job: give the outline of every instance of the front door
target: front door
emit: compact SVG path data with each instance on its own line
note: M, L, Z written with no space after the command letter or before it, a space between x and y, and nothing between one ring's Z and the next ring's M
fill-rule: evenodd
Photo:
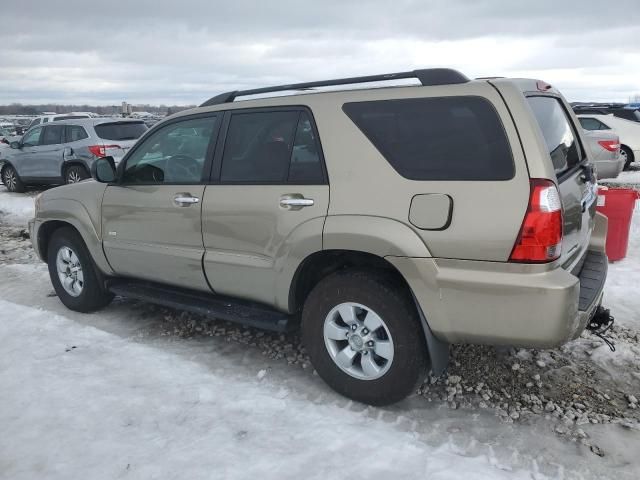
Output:
M279 278L289 261L303 250L311 252L322 250L322 230L329 203L329 191L320 146L310 112L301 108L235 110L227 114L221 135L225 142L216 153L212 184L206 187L203 202L203 234L205 249L204 266L209 282L217 293L241 297L272 304L277 296Z
M220 115L208 114L180 118L151 132L136 145L124 160L125 164L119 183L107 187L103 200L103 243L106 256L111 266L118 275L126 276L201 290L209 290L202 268L203 246L201 223L201 208L206 179L208 179L217 134Z
M35 161L36 156L40 148L40 139L43 128L41 127L34 127L25 134L21 142L21 148L16 155L17 158L15 164L18 174L23 180L37 177L37 164Z

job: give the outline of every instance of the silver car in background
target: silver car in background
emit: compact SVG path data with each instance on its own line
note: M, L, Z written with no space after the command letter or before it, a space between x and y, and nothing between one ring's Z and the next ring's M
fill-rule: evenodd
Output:
M625 163L624 159L620 154L620 143L618 135L609 131L583 130L587 145L592 154L592 162L596 169L598 179L616 178L623 169Z
M11 142L10 149L0 150L0 177L8 190L18 192L23 191L26 185L36 185L74 183L90 177L91 166L95 159L106 156L114 157L116 165L125 154L148 128L143 121L115 118L88 118L59 121L33 127L27 131L21 140Z

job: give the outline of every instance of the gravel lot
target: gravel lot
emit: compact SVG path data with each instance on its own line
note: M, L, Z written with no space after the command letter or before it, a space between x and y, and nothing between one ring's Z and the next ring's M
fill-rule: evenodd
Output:
M640 333L634 324L624 326L618 322L609 333L616 345L617 352L611 352L602 340L585 331L581 338L558 349L544 350L505 348L471 345L455 345L451 347L449 372L440 378L429 378L416 393L425 401L443 408L472 411L480 409L491 412L505 423L531 423L541 418L552 422L555 433L568 440L583 443L596 455L605 455L603 447L593 443L584 429L584 425L615 423L622 428L640 431ZM217 337L258 350L266 357L281 361L284 368L299 368L314 372L297 334L275 334L135 301L115 300L158 320L143 333L147 336L186 338L201 337ZM37 263L24 227L3 221L0 215L0 263ZM614 315L616 305L609 305ZM640 282L640 271L634 274ZM640 226L637 214L636 227Z

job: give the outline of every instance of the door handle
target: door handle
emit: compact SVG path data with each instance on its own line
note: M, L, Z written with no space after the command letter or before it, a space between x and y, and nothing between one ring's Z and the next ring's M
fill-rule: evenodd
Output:
M299 210L305 207L314 206L314 200L305 198L300 194L288 194L284 195L280 198L280 207L281 207L287 210Z
M200 202L199 198L195 197L188 193L179 193L174 196L174 204L180 207L187 207Z

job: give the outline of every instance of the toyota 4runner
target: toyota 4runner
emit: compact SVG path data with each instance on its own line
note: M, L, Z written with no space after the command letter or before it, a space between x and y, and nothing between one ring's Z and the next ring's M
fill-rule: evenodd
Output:
M315 369L332 388L352 399L375 405L391 404L410 394L430 370L438 375L447 365L449 342L554 347L578 337L600 303L607 270L605 252L606 218L596 212L596 182L579 125L568 104L554 87L537 80L493 78L470 80L453 69L431 69L230 92L218 95L197 108L175 115L149 129L116 167L109 156L93 163L92 180L56 188L39 194L30 228L34 248L47 264L55 291L67 308L86 313L106 306L116 294L280 332L298 327ZM334 90L322 87L412 78L420 85ZM269 93L311 89L311 93L265 97Z

